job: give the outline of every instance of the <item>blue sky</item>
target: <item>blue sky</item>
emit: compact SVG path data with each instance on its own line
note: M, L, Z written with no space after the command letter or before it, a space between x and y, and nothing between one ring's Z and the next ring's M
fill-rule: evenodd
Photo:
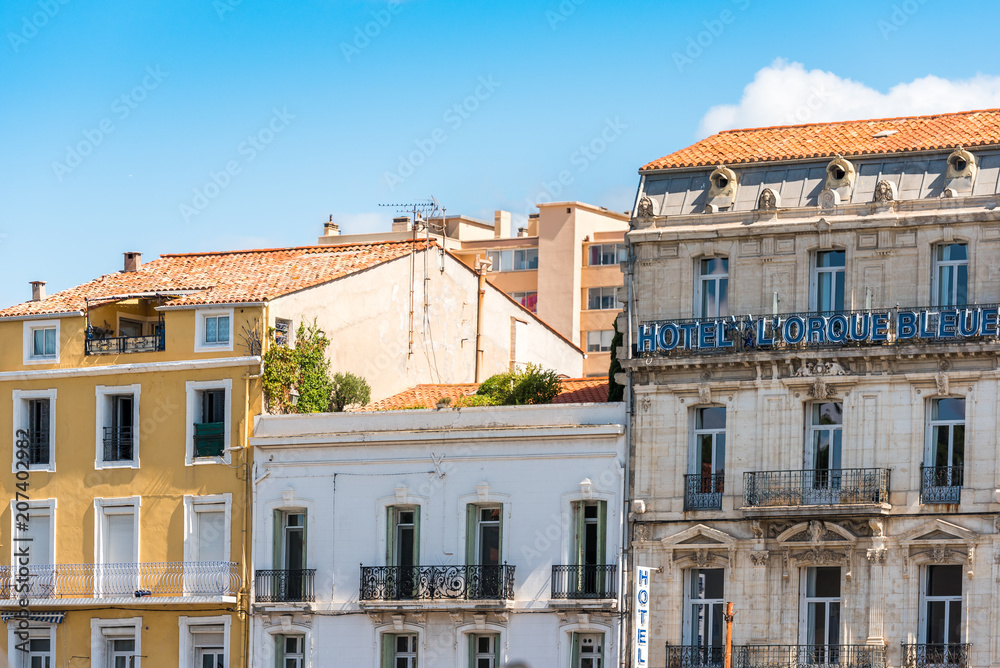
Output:
M148 259L161 253L310 244L331 214L346 233L386 229L394 212L377 205L436 197L452 212L491 219L497 207L525 215L536 200L575 199L622 210L631 207L639 166L723 127L905 114L1000 106L994 30L1000 11L995 3L952 4L925 0L899 2L767 3L757 0L610 3L593 0L488 3L285 0L167 0L130 3L87 3L80 0L7 0L0 8L0 305L19 302L30 296L28 280L47 280L50 293L121 268L121 252L138 249Z

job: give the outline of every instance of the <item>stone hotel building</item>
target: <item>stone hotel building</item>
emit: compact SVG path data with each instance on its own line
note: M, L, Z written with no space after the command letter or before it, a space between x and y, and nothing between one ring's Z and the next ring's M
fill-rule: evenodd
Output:
M1000 664L1000 469L998 465L1000 249L1000 110L931 116L725 131L643 166L629 240L626 368L632 395L632 564L654 567L649 666L722 665L725 602L735 604L734 666L991 666Z

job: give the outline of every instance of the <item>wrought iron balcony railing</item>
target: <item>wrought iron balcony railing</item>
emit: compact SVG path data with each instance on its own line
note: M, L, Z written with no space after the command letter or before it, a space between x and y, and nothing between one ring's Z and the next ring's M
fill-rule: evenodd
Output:
M970 668L971 643L924 644L912 644L902 643L904 668Z
M716 473L712 474L700 473L698 474L688 474L684 476L685 487L684 492L684 510L702 510L721 509L724 490L724 473Z
M942 467L935 467L921 466L921 504L960 504L961 491L963 482L964 467L960 466Z
M222 457L225 448L224 437L224 422L215 422L213 423L194 423L194 435L195 457Z
M165 350L165 332L161 329L157 334L138 336L128 336L105 338L94 338L89 334L85 341L85 355L125 354L130 353L161 351Z
M103 446L105 462L126 461L131 461L133 458L133 429L130 425L120 427L103 427Z
M0 566L0 599L18 599L26 593L28 598L41 599L132 597L178 597L233 596L240 590L241 582L236 563L205 561L199 562L125 563L53 565L27 565L27 575L22 577L21 567Z
M890 469L816 469L815 470L746 472L745 476L744 507L843 505L880 505L889 503L890 481Z
M865 645L744 645L733 648L733 665L738 668L886 668L886 653L884 647Z
M612 599L616 597L617 590L616 565L553 565L551 577L551 599Z
M28 454L29 464L33 465L38 464L45 464L49 463L50 443L49 433L47 429L46 430L30 431L27 436L28 444Z
M360 601L432 600L446 599L459 600L509 600L513 598L514 566L505 565L452 565L397 567L393 566L361 567L361 582Z
M255 576L255 601L264 603L287 602L309 602L314 601L314 589L315 569L274 569L270 570L257 570Z
M724 660L724 646L673 646L668 643L666 647L666 668L722 668Z

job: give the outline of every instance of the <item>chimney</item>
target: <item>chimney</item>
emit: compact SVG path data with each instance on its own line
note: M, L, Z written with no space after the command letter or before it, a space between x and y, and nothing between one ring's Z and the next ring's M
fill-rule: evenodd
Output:
M324 236L336 236L340 235L339 225L333 222L331 214L328 222L324 223Z
M124 252L124 272L137 272L141 266L141 253L137 252Z
M500 210L496 210L495 215L494 234L495 238L511 238L511 212Z
M404 232L412 230L411 223L411 219L407 216L393 218L392 232Z
M517 232L517 236L520 237L527 237L528 235L528 228L523 226L522 227L518 227Z
M46 281L32 281L30 283L32 287L32 301L43 301L46 297L46 293L45 289Z

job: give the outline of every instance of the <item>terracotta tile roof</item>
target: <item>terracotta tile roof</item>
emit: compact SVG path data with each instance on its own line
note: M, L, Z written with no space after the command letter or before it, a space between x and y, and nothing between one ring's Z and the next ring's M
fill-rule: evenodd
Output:
M165 255L141 266L138 271L107 274L87 283L55 293L40 301L29 301L0 311L0 318L77 311L85 309L85 299L139 293L193 291L170 300L170 305L187 305L261 302L317 285L405 256L414 248L421 249L426 242L403 241L287 248Z
M721 132L643 166L641 170L650 170L713 165L829 157L839 154L845 156L950 149L961 144L965 147L1000 144L1000 110L993 109L926 116L905 117L731 130ZM877 138L873 136L884 131L896 131L888 136Z
M475 394L479 386L476 382L463 384L421 384L392 396L363 407L361 411L381 411L420 408L435 408L438 398L447 397L454 402L463 397ZM552 404L606 402L608 394L608 377L592 377L590 378L562 379L562 392L554 398Z

